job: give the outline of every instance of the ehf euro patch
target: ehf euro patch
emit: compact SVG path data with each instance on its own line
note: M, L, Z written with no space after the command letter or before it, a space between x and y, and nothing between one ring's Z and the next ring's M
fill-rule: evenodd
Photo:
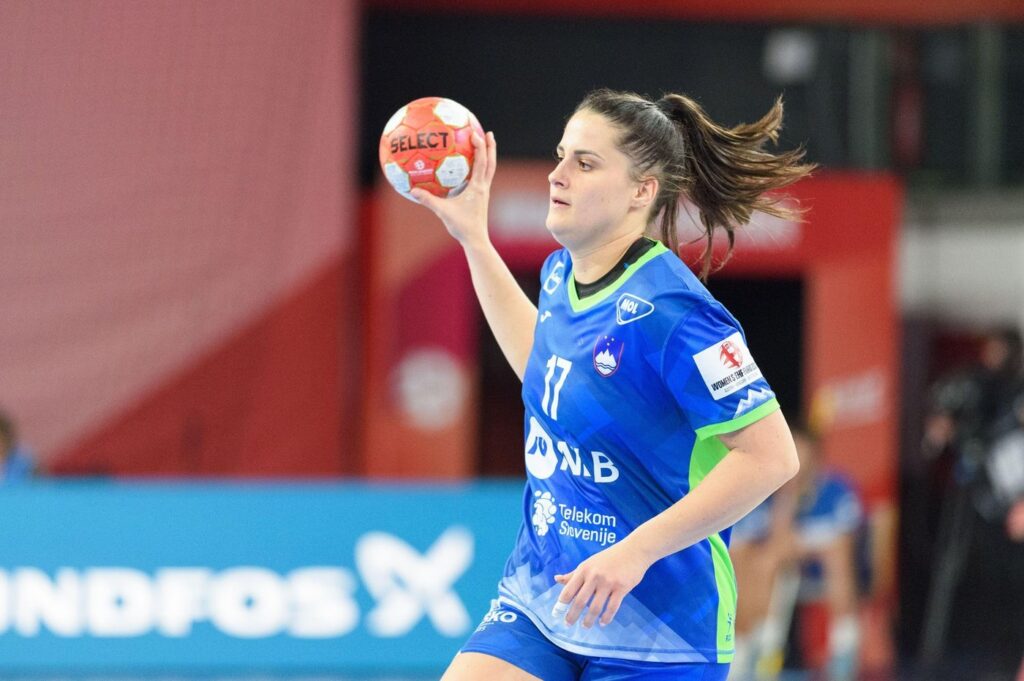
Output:
M624 348L624 341L608 335L603 335L598 337L593 350L593 364L596 371L603 377L608 377L615 373L619 367Z
M694 355L693 358L702 377L713 398L718 400L731 394L761 378L762 374L753 359L740 333L737 332L727 338L718 342Z

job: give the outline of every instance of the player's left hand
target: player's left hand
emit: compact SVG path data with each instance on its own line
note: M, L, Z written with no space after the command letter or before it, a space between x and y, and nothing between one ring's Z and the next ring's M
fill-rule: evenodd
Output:
M609 624L615 616L624 598L643 578L650 564L624 543L615 544L583 561L570 573L555 576L555 580L564 586L553 612L557 616L565 612L565 623L570 626L574 625L585 608L587 612L582 625L590 629L599 616L601 626Z

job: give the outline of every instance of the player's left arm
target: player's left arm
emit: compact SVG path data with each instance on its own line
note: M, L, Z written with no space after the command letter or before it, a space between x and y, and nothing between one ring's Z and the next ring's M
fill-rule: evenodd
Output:
M565 585L558 601L563 609L567 608L566 622L573 625L586 605L591 603L583 624L589 628L600 615L600 622L605 625L613 619L624 597L640 582L650 565L664 557L677 552L733 525L796 474L799 468L796 450L789 428L780 410L775 411L736 432L717 435L729 451L696 487L670 507L641 525L622 541L580 563L571 573L556 576L556 580Z

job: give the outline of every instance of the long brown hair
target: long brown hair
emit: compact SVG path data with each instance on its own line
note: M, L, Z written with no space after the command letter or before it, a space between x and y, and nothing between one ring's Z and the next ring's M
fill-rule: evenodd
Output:
M725 229L729 245L727 257L713 269L719 269L733 252L736 228L749 222L754 210L789 219L799 219L803 211L782 204L783 196L765 193L788 186L810 173L816 166L801 163L805 152L803 147L775 154L762 150L766 142L777 143L783 115L782 98L778 98L767 114L755 123L726 128L712 121L698 103L685 95L671 93L653 101L635 93L601 89L589 93L575 110L601 114L623 131L617 147L633 160L631 172L635 181L654 175L659 181L659 190L648 217L648 225L660 218L661 241L678 254L677 224L680 198L686 196L699 210L705 244L700 277L704 280L712 270L712 248L715 229Z

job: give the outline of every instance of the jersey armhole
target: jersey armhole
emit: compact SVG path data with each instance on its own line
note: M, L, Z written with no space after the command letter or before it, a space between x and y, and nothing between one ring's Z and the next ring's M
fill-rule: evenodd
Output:
M776 397L771 399L745 414L725 422L715 424L711 424L698 428L695 432L698 440L704 440L712 436L734 432L750 425L778 410L780 406Z

